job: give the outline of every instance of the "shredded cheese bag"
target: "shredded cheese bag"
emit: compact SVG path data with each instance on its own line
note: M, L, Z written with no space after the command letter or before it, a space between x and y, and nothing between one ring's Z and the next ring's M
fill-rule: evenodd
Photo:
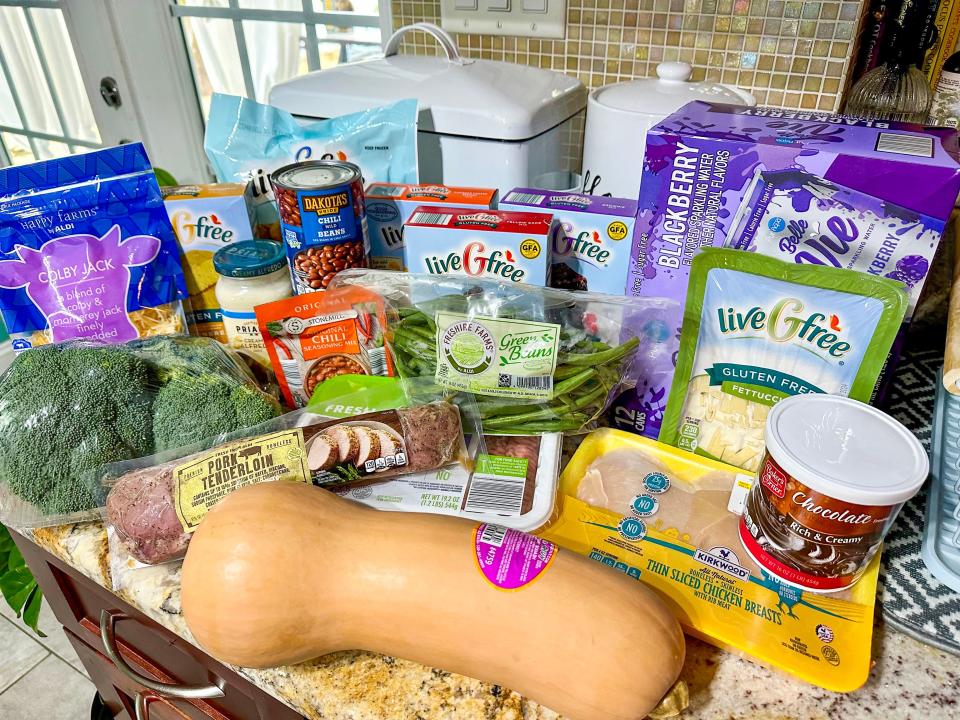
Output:
M187 293L175 237L162 200L160 189L142 143L131 144L0 170L0 307L15 353L43 344L83 339L115 344L153 335L182 332L187 327L182 302Z
M908 298L900 282L859 272L820 265L790 263L750 253L726 249L705 248L693 260L681 336L679 358L659 440L750 471L756 471L763 452L763 435L768 409L784 397L804 393L829 393L869 401L905 314Z

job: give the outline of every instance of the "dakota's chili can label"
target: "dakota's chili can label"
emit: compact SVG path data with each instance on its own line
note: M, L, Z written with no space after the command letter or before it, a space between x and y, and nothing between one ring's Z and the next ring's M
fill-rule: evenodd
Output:
M336 273L347 268L367 267L369 244L361 173L357 165L332 159L297 163L280 168L269 176L277 201L282 237L290 264L295 294L301 294L326 289Z

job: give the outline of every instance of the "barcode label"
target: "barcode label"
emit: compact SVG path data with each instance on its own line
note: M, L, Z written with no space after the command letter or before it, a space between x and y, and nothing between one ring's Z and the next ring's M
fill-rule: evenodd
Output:
M480 537L480 542L492 545L496 547L500 547L504 540L508 528L497 525L485 524Z
M474 475L464 505L464 510L468 512L494 513L503 515L516 516L521 515L526 477L515 477L480 475Z
M387 372L386 351L386 347L369 348L368 355L368 359L370 367L370 374L373 376L386 376Z
M550 391L553 387L553 375L531 376L518 376L501 373L498 378L498 388L514 388L528 390L539 390Z
M453 218L453 215L440 213L415 212L410 218L408 222L412 224L449 225Z
M933 138L928 136L922 136L888 133L881 132L877 138L876 151L885 153L933 158Z
M531 193L524 193L514 192L509 195L506 201L510 203L539 205L545 198L545 196Z

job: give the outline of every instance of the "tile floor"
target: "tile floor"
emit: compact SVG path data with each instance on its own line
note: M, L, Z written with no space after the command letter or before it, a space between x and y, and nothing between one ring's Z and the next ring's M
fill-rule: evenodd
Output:
M84 672L82 665L49 607L45 603L38 624L47 637L41 639L22 623L0 597L0 720L85 720L90 717L90 708L96 689Z

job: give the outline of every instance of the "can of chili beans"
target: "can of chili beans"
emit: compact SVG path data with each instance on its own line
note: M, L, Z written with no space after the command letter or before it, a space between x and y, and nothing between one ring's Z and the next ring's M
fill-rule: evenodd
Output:
M358 166L351 163L331 160L301 162L281 167L270 175L278 206L282 235L291 269L295 294L309 293L326 288L336 273L347 268L366 267L369 247L361 172Z

